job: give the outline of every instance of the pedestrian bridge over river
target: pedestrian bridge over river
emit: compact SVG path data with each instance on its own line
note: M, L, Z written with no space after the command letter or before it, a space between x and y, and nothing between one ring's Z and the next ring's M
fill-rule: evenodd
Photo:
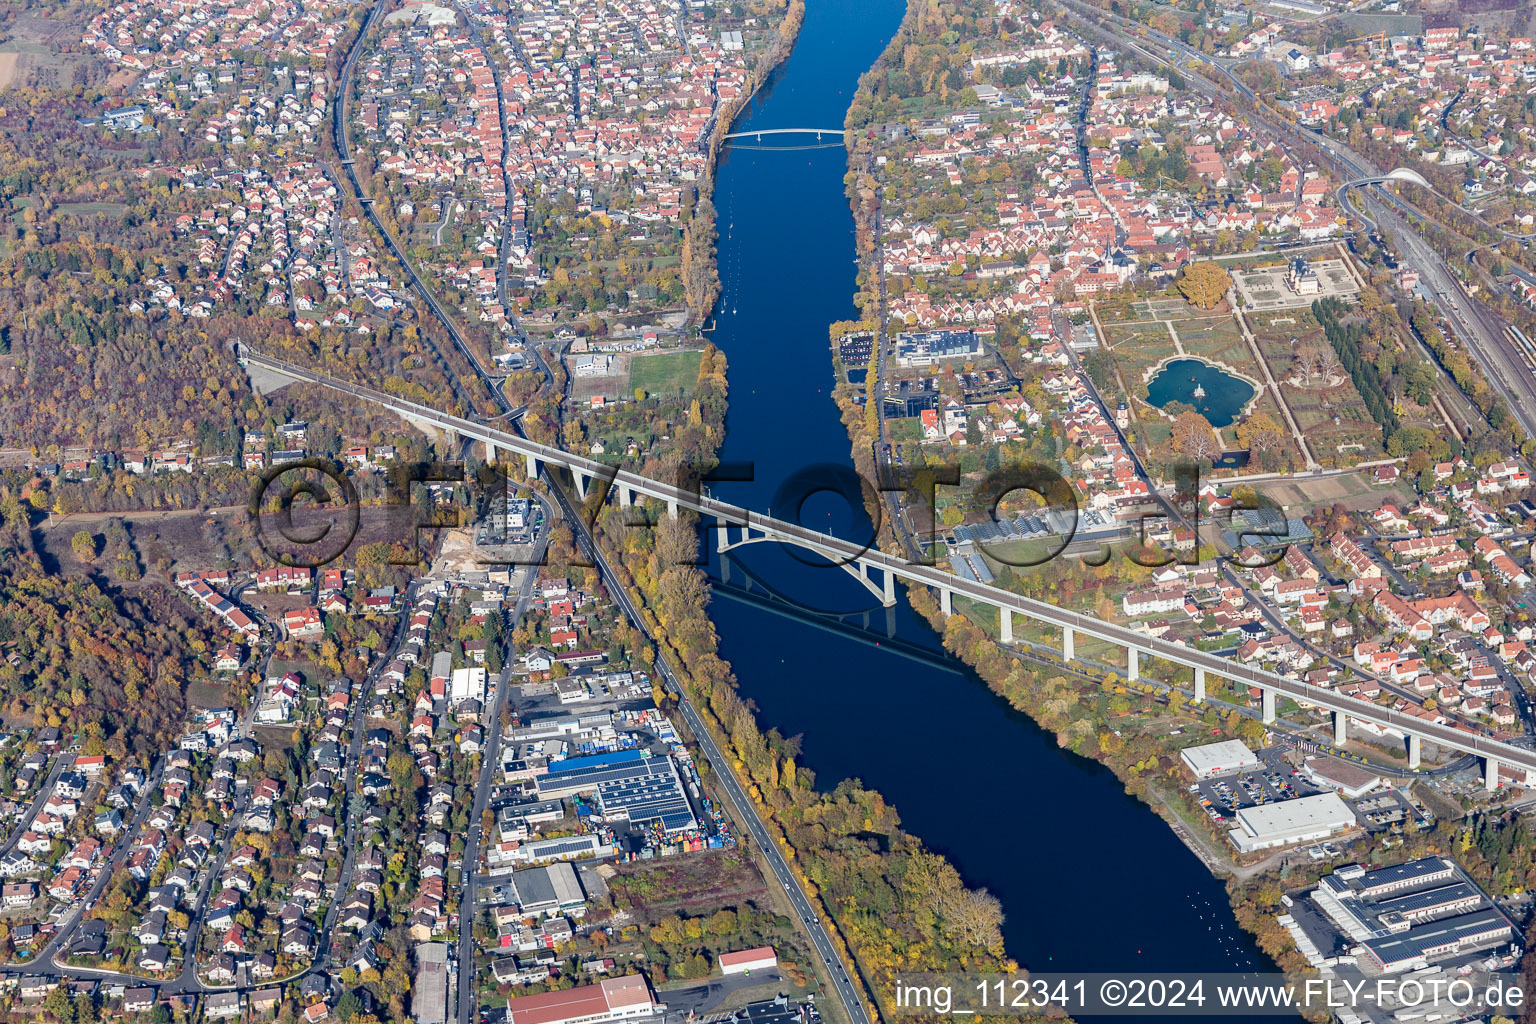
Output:
M1013 641L1013 617L1017 615L1061 629L1063 660L1073 661L1076 636L1083 634L1125 650L1127 679L1137 679L1143 654L1192 670L1195 700L1204 701L1208 675L1261 690L1263 722L1275 722L1277 697L1282 695L1332 713L1336 743L1342 745L1349 720L1369 723L1407 737L1410 768L1420 767L1422 740L1483 759L1487 788L1496 789L1500 764L1536 771L1536 753L1465 728L1432 722L1199 650L1026 597L983 583L718 500L708 495L532 441L526 437L250 352L246 363L280 376L320 385L390 409L409 420L483 443L490 463L502 452L524 456L530 479L537 476L541 464L566 469L583 497L593 482L604 482L623 508L633 505L637 498L655 500L675 518L682 507L712 521L721 552L750 543L776 542L808 550L850 573L889 606L894 604L896 579L936 590L944 614L950 615L956 594L997 611L1000 637L1005 644Z
M745 130L726 134L721 138L725 141L751 138L761 142L764 137L784 135L814 135L819 142L825 136L835 136L835 144L839 145L843 143L844 128L802 128L792 127L771 129Z

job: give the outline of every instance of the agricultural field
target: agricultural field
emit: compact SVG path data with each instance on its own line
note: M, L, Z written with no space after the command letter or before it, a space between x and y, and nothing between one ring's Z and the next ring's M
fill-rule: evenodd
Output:
M1374 483L1369 469L1353 473L1323 477L1297 478L1280 481L1268 481L1258 487L1259 491L1291 512L1300 512L1319 506L1341 505L1352 510L1377 508L1386 503L1411 504L1414 499L1411 486L1384 487Z
M61 203L55 207L55 212L60 215L77 217L81 218L97 215L103 215L120 218L127 209L126 204L111 202L83 202L81 203Z
M31 12L18 13L5 25L6 35L0 43L0 89L30 87L63 88L84 83L90 69L103 67L95 58L61 52L61 46L77 43L83 26L89 15L84 8L71 12L65 4L47 16Z

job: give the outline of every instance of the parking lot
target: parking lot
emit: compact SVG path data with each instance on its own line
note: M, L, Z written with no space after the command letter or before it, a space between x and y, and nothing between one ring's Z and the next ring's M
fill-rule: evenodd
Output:
M1257 752L1263 766L1259 769L1197 782L1201 805L1213 820L1225 822L1232 819L1236 811L1242 808L1287 800L1325 792L1303 777L1284 760L1282 749L1270 748Z

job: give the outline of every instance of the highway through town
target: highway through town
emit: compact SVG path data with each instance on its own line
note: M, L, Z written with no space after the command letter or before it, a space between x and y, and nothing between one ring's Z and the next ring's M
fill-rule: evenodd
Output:
M772 837L731 766L733 761L723 752L687 696L672 667L658 644L655 666L668 692L677 698L684 722L714 769L713 778L732 806L736 821L742 823L761 852L776 880L780 883L802 927L823 962L834 992L851 1024L870 1024L870 1017L860 991L848 975L843 958L777 842ZM580 549L600 571L607 589L619 604L633 627L649 635L642 615L591 534L583 516L545 466L540 470L561 507L561 514L572 529Z
M851 1024L868 1024L868 1015L858 991L848 978L842 959L779 849L768 838L767 830L755 807L745 797L730 765L689 705L683 704L684 715L732 800L739 818L758 841L776 876L784 886L814 947L822 955L832 985ZM387 0L373 4L343 63L332 122L335 145L353 190L371 225L400 264L412 286L487 387L501 409L500 417L512 420L511 426L520 431L517 413L500 388L501 379L488 375L470 352L457 327L418 275L373 210L373 202L363 194L350 154L346 114L353 68L363 43ZM546 475L545 482L562 507L563 515L595 564L601 566L609 591L618 598L635 627L646 633L646 628L623 585L612 572L560 482ZM658 667L670 688L681 697L683 692L671 669L658 658ZM460 991L460 1024L466 1023L468 1005L479 1001L471 992ZM465 859L466 871L473 871L471 852L478 858L478 843L472 835ZM449 366L449 376L468 409L475 408ZM460 989L473 977L472 965L460 964ZM473 946L465 944L461 933L460 958ZM477 810L484 809L477 789ZM504 260L498 276L504 281ZM527 441L519 434L507 436Z
M371 7L344 61L339 78L337 99L333 107L332 130L335 146L352 191L367 219L401 268L412 288L446 331L452 343L505 412L510 408L499 387L500 379L487 372L469 347L456 324L419 276L401 248L377 216L372 198L367 196L357 175L351 151L347 125L352 73L357 59L377 17L390 0L380 0ZM468 410L475 408L472 397L445 361L446 375Z
M875 549L749 510L685 488L655 480L503 431L252 353L248 361L280 374L324 385L417 419L525 456L543 473L552 464L593 480L609 480L616 486L682 508L689 508L715 520L720 529L746 529L813 552L853 571L875 570L937 591L946 599L962 597L1213 675L1266 689L1346 715L1427 739L1445 747L1536 771L1536 754L1470 730L1439 724L1305 684L1300 681L1089 616L1064 609Z
M757 529L778 540L804 547L846 565L859 564L950 595L960 596L1223 677L1293 696L1328 710L1416 733L1445 747L1536 770L1536 755L1475 733L1427 722L1301 684L1297 681L1012 594L926 566L811 531L675 487L614 470L607 465L534 443L520 434L498 430L358 386L336 381L253 354L249 361L300 380L310 380L395 409L402 414L526 456L550 488L583 550L601 570L610 590L634 624L643 623L626 590L619 584L570 498L549 470L560 465L587 479L611 479L623 488L716 518L716 522ZM679 697L683 717L713 765L727 798L764 855L825 963L833 966L832 983L853 1024L868 1024L862 997L843 969L842 959L815 910L700 717L689 704L670 665L661 658L656 666L668 689ZM454 324L378 220L357 179L349 154L345 111L353 62L382 5L374 6L346 59L334 119L335 140L354 192L374 228L400 264L412 286L505 411L507 404L494 379L482 369ZM481 794L488 791L484 775L477 790L476 811L465 860L470 879L461 908L461 960L470 961L473 947L474 865L478 861ZM472 962L460 963L460 1021L465 1024L474 1003ZM1250 101L1257 98L1226 68L1219 68ZM1122 43L1159 64L1169 63L1126 39Z

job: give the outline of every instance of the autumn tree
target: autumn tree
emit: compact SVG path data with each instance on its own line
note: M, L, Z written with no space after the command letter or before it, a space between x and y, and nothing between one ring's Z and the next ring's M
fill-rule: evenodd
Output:
M97 552L96 540L93 534L83 529L76 532L72 537L71 546L76 559L85 563L89 563L95 559Z
M1213 462L1221 456L1222 444L1207 419L1197 412L1189 411L1180 414L1174 422L1172 440L1175 450L1180 454L1192 460Z
M1238 443L1256 455L1281 448L1286 444L1286 433L1269 413L1257 413L1238 424Z
M1214 261L1203 261L1186 266L1177 281L1178 291L1192 304L1201 309L1212 309L1223 299L1231 285L1230 275Z

